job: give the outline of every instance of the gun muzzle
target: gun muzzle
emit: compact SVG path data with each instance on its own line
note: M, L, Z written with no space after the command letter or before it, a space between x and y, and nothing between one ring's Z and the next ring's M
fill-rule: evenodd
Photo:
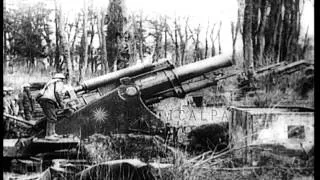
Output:
M219 55L203 60L192 63L182 66L179 67L173 70L174 73L181 82L203 75L205 73L219 69L230 66L233 64L232 59L232 55L227 55L221 54L223 55Z
M171 92L172 96L179 97L183 97L189 91L194 91L197 89L207 87L213 83L206 81L196 84L191 85L193 86L188 87L182 85L185 81L201 76L206 73L219 69L233 65L232 59L232 55L219 55L214 57L203 60L185 65L171 70L160 71L142 78L135 81L141 92L142 99L156 98L164 94L168 95L168 91L174 91ZM184 91L184 86L186 89Z
M144 64L139 64L117 71L113 72L94 78L90 79L85 81L79 86L74 89L75 92L86 91L92 90L103 86L107 84L110 84L124 77L134 76L146 72L154 67L155 66L151 63L142 63Z

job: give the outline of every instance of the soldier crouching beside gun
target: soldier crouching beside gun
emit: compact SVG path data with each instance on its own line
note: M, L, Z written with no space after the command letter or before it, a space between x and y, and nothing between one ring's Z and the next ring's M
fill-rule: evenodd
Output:
M39 103L41 107L42 108L47 120L46 127L46 133L45 138L49 140L56 140L62 136L57 135L55 131L55 127L57 120L57 111L60 109L64 109L65 105L63 101L63 97L65 93L65 78L64 74L60 73L58 73L54 75L54 77L48 82L47 82L43 89L40 92L36 99Z

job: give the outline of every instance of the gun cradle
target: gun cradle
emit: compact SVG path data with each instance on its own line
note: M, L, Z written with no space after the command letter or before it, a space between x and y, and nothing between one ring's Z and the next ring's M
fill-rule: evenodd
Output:
M56 130L58 134L73 134L79 137L84 138L96 133L106 134L113 133L126 133L138 131L152 134L154 133L159 134L163 133L164 124L157 115L152 112L142 101L140 92L135 85L121 85L121 86L100 98L100 99L92 102L72 114L72 116L58 122L56 126Z
M73 134L82 138L85 138L96 133L106 134L113 133L123 133L136 132L152 134L165 135L168 129L156 114L153 113L147 106L160 101L165 98L174 97L182 98L188 93L216 84L216 80L205 79L197 82L187 83L188 81L201 76L205 73L232 65L231 59L231 55L222 55L196 62L175 68L172 64L166 61L149 65L138 65L88 80L84 82L78 87L75 88L74 93L69 93L72 98L79 102L80 109L76 111L69 117L65 118L57 123L56 130L58 134ZM80 98L79 93L82 93Z

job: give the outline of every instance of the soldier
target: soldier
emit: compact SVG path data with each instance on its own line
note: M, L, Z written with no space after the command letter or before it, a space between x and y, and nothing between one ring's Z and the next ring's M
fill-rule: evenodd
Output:
M13 115L15 116L19 116L19 108L20 110L19 103L19 96L17 95L15 95L13 99Z
M20 114L23 114L25 119L26 120L31 120L33 111L34 111L34 106L33 99L30 93L30 85L31 84L27 83L23 85L22 88L23 89L21 94L20 95L20 99L19 103ZM23 113L22 112L23 110Z
M7 114L10 114L10 104L8 98L9 100L8 95L8 89L7 87L3 87L3 112Z
M60 136L56 134L55 130L55 126L57 121L57 111L60 107L62 109L64 108L64 104L62 100L63 99L64 91L64 81L65 77L62 73L58 73L54 75L54 76L44 87L40 92L42 96L38 98L38 101L43 111L46 116L47 120L46 130L46 134L45 138L49 140L57 140Z
M3 100L4 106L4 113L11 114L9 115L14 115L14 109L13 94L12 96L13 92L13 88L9 87L5 87L4 90L4 96Z

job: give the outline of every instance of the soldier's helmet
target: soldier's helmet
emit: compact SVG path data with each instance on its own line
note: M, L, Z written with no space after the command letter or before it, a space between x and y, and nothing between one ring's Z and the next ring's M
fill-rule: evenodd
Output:
M62 73L58 73L54 75L53 78L54 79L65 79L65 75Z
M26 83L22 85L22 88L30 88L32 86L28 83Z
M18 101L19 100L19 96L17 95L15 95L14 98L15 101Z
M12 92L14 89L11 87L7 87L7 91Z
M5 85L3 88L3 95L6 96L8 91L8 89Z

